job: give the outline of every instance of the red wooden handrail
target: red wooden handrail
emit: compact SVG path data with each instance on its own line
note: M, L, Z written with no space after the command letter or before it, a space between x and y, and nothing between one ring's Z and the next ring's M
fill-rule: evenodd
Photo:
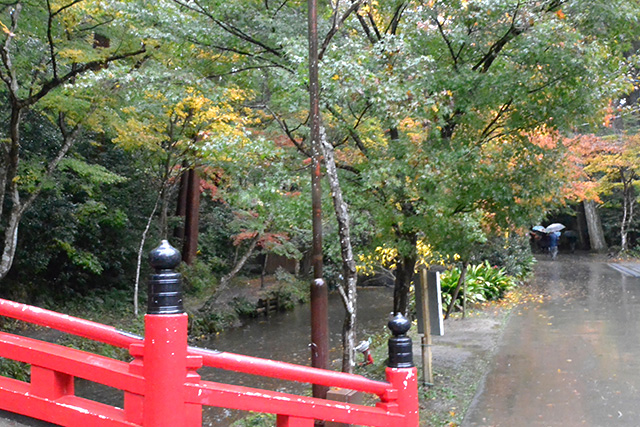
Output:
M262 390L241 386L231 385L205 381L201 381L200 384L187 384L187 401L209 406L223 406L219 403L224 401L224 408L269 413L273 413L273 402L278 401L280 410L294 417L324 420L331 420L336 422L360 425L396 427L402 423L404 416L399 413L391 413L383 408L333 401L266 390Z
M385 382L372 380L359 375L330 371L283 362L224 352L220 352L194 347L189 347L190 353L202 356L205 367L206 366L250 374L293 381L338 387L375 394L380 396L390 393L391 384Z
M390 393L390 384L386 382L371 380L362 376L307 367L284 362L265 359L225 352L221 352L190 346L188 350L190 354L202 356L205 366L284 380L339 387L374 394L380 396ZM133 343L142 343L143 337L128 333L103 324L0 298L0 315L35 324L52 328L67 333L123 348L129 348Z
M122 348L127 348L133 343L140 342L142 338L119 330L113 327L63 314L29 305L4 299L0 299L0 315L12 318L30 323L48 327L64 332L115 346Z
M202 405L216 406L277 414L277 427L312 427L315 420L334 421L380 427L417 427L419 422L417 370L413 364L411 339L405 335L412 324L399 313L387 324L393 335L389 340L389 361L385 371L386 382L370 380L361 376L317 369L281 362L187 346L188 317L183 308L179 274L175 270L180 261L180 253L165 241L150 253L150 263L155 271L149 281L149 294L144 337L127 333L112 327L16 302L0 299L0 315L48 327L93 340L128 349L134 359L127 363L49 343L0 332L0 356L31 364L31 382L27 383L0 376L0 408L64 425L89 427L98 426L193 427L202 424ZM202 365L268 377L343 388L377 394L381 400L374 407L332 401L212 382L202 381L197 371ZM76 376L113 387L124 391L124 410L74 396L74 380Z
M139 394L144 394L144 378L129 372L129 363L67 347L49 343L4 332L0 332L0 357L9 357L14 360L45 368L49 370L71 375L102 384L118 389L133 392Z
M386 409L361 405L330 401L285 393L204 381L194 384L185 384L185 402L209 406L223 406L230 409L272 412L274 399L280 403L279 409L291 416L320 419L330 419L337 422L393 427L404 418L401 414L389 413ZM79 350L16 335L0 332L0 358L9 356L13 359L56 374L51 376L59 379L61 375L82 378L141 396L145 393L145 378L130 372L128 363L89 353ZM85 417L91 421L91 425L102 425L95 420L100 413L108 413L112 425L135 425L126 421L124 411L102 404L73 396L73 387L58 391L48 383L38 383L32 374L32 384L0 377L0 408L14 410L24 408L23 414L33 416L33 404L25 405L24 402L36 400L38 418L56 422L55 414L71 406L87 408ZM65 411L64 419L77 419L77 415L71 416ZM9 393L5 389L14 389L21 393Z
M144 378L130 372L128 363L70 348L7 333L0 331L0 357L5 357L31 365L31 382L27 383L10 378L0 377L0 408L13 412L54 423L61 423L64 419L64 425L91 426L136 426L137 424L128 421L125 410L79 397L74 395L74 376L143 396L145 392Z

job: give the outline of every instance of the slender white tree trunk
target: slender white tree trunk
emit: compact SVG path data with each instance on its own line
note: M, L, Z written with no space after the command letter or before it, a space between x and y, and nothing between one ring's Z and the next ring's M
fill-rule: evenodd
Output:
M631 227L634 211L635 202L633 181L637 178L633 172L625 171L621 170L620 172L621 180L623 184L623 216L620 229L621 241L621 251L628 251L628 232Z
M328 180L331 190L335 213L337 219L343 267L343 283L338 287L346 312L343 327L343 352L342 371L352 373L355 365L356 330L357 302L357 271L350 238L350 230L348 206L344 200L335 163L333 146L328 142L323 128L321 128L321 140Z
M138 304L139 288L140 275L142 260L143 253L147 235L159 204L161 197L160 193L157 198L153 209L150 215L149 215L147 223L141 237L138 253L136 272L135 282L134 289L134 312L135 316L138 316L139 310Z

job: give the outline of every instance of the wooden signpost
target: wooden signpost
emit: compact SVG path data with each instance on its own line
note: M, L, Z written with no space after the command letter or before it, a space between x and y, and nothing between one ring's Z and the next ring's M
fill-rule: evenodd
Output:
M444 335L444 329L442 311L442 304L439 271L421 270L419 285L416 286L416 301L418 333L422 335L422 347L423 381L424 385L433 385L432 359L431 346L431 335Z

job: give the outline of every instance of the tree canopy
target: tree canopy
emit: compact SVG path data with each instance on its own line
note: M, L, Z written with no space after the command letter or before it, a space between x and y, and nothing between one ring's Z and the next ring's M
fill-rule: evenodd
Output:
M39 225L24 224L24 215L39 223L52 206L76 226L54 228L56 256L92 276L114 271L129 276L133 237L119 253L105 235L127 227L141 235L157 198L162 204L151 232L164 236L172 223L179 175L196 164L205 170L216 196L202 207L227 218L215 231L206 223L201 227L221 249L202 248L209 260L225 254L215 267L221 277L233 270L235 249L249 249L258 236L297 258L308 246L310 207L306 215L310 150L306 2L183 0L148 2L75 0L64 2L13 2L1 6L0 73L4 115L0 173L0 227L4 244L0 278L9 273L17 250L19 259L32 259L20 245L18 225L25 226L25 245L32 245ZM344 204L348 205L355 252L364 255L386 246L395 257L396 311L406 311L408 287L423 246L468 263L493 237L521 232L585 187L588 177L565 138L594 131L608 118L613 101L637 88L638 3L626 1L546 0L354 1L321 2L319 11L321 112L324 134L332 152ZM593 161L589 177L605 178L615 169L602 155L598 172ZM339 237L324 242L328 261L337 263ZM331 215L324 215L328 236L338 227ZM107 253L118 258L118 269L108 269ZM41 257L43 272L54 257ZM111 250L97 250L97 241L110 245ZM638 153L632 150L628 161L632 164Z

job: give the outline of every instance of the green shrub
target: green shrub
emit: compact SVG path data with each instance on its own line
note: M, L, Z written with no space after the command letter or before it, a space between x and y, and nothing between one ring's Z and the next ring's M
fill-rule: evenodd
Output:
M276 418L275 414L255 413L233 423L231 427L270 427L276 424Z
M0 375L15 379L20 381L29 382L30 380L30 366L31 365L4 358L0 358Z
M226 328L237 320L237 317L234 312L229 311L203 313L191 314L189 317L189 336L202 336L221 332Z
M505 268L499 268L491 266L487 260L481 264L470 266L467 271L466 278L466 283L467 301L471 303L480 303L501 298L505 292L513 288L517 283L516 279L512 276L508 275ZM446 305L450 304L452 296L460 277L461 272L459 268L454 268L442 274L441 279L441 286L443 297L443 301ZM455 305L461 305L463 291L461 289Z
M196 258L191 266L183 263L179 266L178 271L182 274L183 280L183 289L186 295L198 295L203 293L206 289L209 294L214 294L218 284L218 279L216 278L208 264Z
M268 297L273 298L277 298L280 302L280 306L286 310L290 310L300 303L308 301L309 297L309 287L307 282L297 279L296 276L287 272L283 269L280 268L276 270L275 274L277 285L270 289L268 293Z
M237 315L241 317L256 317L258 313L256 304L251 302L245 297L234 297L230 304L233 308Z
M531 252L530 244L527 236L522 236L515 234L511 234L508 236L495 236L484 244L476 254L476 259L488 261L492 265L503 267L506 273L521 282L527 279L533 272L533 268L536 262L535 258Z

